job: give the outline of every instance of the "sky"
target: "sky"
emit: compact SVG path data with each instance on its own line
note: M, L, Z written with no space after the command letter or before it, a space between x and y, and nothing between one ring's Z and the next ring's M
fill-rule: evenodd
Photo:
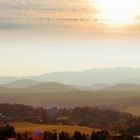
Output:
M95 68L116 67L140 67L140 40L139 42L140 34L140 0L106 0L106 2L103 0L31 0L0 0L0 76L17 76L38 75L44 73L60 71L78 71Z

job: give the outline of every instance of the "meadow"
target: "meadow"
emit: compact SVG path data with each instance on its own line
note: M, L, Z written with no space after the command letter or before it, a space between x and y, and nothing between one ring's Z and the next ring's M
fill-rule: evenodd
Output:
M26 132L24 131L33 132L42 132L47 131L52 132L56 131L55 132L59 133L63 131L68 132L66 133L72 134L76 131L80 131L81 133L90 134L91 134L94 129L94 131L98 131L97 129L89 128L90 127L85 127L73 125L54 125L38 124L34 123L22 122L15 122L11 123L12 127L13 125L14 127L17 133L18 132Z

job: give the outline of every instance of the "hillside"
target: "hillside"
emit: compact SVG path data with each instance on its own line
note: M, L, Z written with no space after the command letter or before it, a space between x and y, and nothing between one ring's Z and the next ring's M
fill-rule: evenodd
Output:
M112 87L112 85L111 84L101 83L97 83L99 84L95 84L87 86L75 86L77 89L82 90L93 91L104 90L104 89Z
M52 81L59 82L64 84L75 85L82 85L86 86L95 84L100 83L107 83L111 84L122 83L121 81L126 81L126 83L128 79L138 79L140 76L139 77L140 72L140 68L131 68L123 67L120 67L116 68L107 68L95 69L87 70L79 72L63 72L49 73L41 75L36 77L32 77L32 79L42 81Z
M9 91L9 93L3 92L0 93L0 102L16 103L33 105L36 106L42 106L46 107L48 106L53 107L51 106L65 107L84 106L88 106L101 105L104 107L108 106L109 107L113 108L116 106L120 106L123 110L123 107L131 102L136 98L140 98L139 92L135 92L131 91L130 92L126 91L111 91L107 92L103 91L95 91L97 92L89 91L78 91L60 92L43 92L45 93L37 92L27 92L23 91L17 92L19 91L13 92Z
M75 72L76 71L64 72L58 72L48 73L38 76L29 76L25 78L27 79L31 79L37 81L59 82L65 84L70 85L87 86L96 84L100 83L111 84L128 83L133 84L139 84L140 82L140 68L133 68L121 67L118 67L114 68L99 68L88 70L83 71L79 71ZM18 80L24 79L24 77L0 77L0 84L5 84L13 81Z
M8 76L10 77L0 77L0 84L3 85L1 84L6 84L10 82L12 82L23 78L21 77L14 77L10 76L12 77Z
M73 125L86 126L95 128L100 129L108 129L113 126L115 127L117 123L118 125L121 124L125 125L126 122L134 118L131 114L120 111L119 111L112 109L101 109L94 107L85 107L65 108L57 108L55 107L51 108L35 107L27 105L17 104L0 104L0 111L3 116L3 118L9 122L13 122L14 117L16 120L14 121L27 122L47 124L54 124ZM30 129L30 124L28 128L25 124L23 127L27 127L26 129ZM34 127L32 126L31 126L32 129ZM110 125L110 126L108 125L109 123ZM58 129L60 129L59 126Z
M25 80L21 81L23 80L19 81L17 81L9 84L6 86L10 86L8 87L2 87L3 85L0 87L0 93L40 93L49 92L47 93L52 92L63 92L68 91L66 92L71 91L76 90L76 89L70 86L55 82L38 82L30 80L26 81L28 80L24 81ZM27 87L24 88L20 88L24 86L25 86ZM27 83L24 82L28 81L27 82ZM33 86L30 85L35 85ZM14 88L11 88L12 87Z
M41 82L29 79L20 79L22 80L18 80L10 82L4 85L2 85L3 87L12 88L24 88L37 85L37 84L41 83Z
M108 87L103 88L102 90L107 91L134 91L139 92L140 90L140 84L133 84L125 83L121 83L123 84L118 84Z
M7 84L3 85L0 86L0 93L7 92L7 93L12 92L10 93L17 92L23 92L27 93L30 92L34 93L39 92L57 92L72 91L76 90L85 91L119 91L130 91L139 92L140 90L140 84L123 83L111 85L112 84L100 83L87 86L80 86L70 85L66 85L56 82L42 82L29 79L22 79L24 80L19 80L11 82Z
M67 85L62 84L55 82L43 82L45 83L41 83L37 85L30 87L24 89L25 92L35 92L33 93L38 92L38 93L45 92L60 92L71 91L75 90L75 89Z

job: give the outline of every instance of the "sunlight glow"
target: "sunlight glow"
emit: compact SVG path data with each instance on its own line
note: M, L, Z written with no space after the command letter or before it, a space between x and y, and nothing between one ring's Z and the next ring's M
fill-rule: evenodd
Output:
M135 23L137 12L138 10L139 0L89 0L94 4L95 4L96 7L98 11L97 18L101 20L98 20L108 25L113 26L117 26L115 27L122 26L123 26Z

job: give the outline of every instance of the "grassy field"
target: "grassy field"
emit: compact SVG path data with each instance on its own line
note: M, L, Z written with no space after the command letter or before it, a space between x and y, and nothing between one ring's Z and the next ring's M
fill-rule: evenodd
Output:
M133 114L135 116L140 116L140 107L128 107L126 110L126 112Z
M17 132L23 132L25 131L34 132L38 131L36 132L44 132L45 130L47 131L51 131L51 132L55 130L55 131L59 133L59 132L63 131L67 132L71 134L75 131L80 131L82 133L91 134L93 130L92 128L86 127L75 126L59 125L49 125L39 124L24 122L15 122L10 124L13 125L15 128ZM94 131L97 131L95 128Z

